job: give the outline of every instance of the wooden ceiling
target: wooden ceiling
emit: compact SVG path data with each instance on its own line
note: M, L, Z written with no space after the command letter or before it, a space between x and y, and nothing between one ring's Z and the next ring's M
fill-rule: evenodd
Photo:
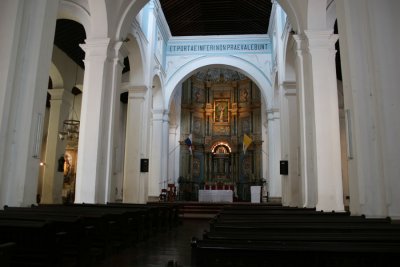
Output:
M160 0L161 5L172 35L177 36L220 35L257 34L267 34L272 5L271 0Z
M266 34L268 30L269 19L272 7L271 0L160 0L162 8L173 36L223 35L248 34ZM57 20L54 44L67 54L71 58L81 67L84 68L84 52L78 45L85 42L86 34L83 26L75 21L64 19ZM127 57L124 62L125 67L123 72L129 71L129 63Z

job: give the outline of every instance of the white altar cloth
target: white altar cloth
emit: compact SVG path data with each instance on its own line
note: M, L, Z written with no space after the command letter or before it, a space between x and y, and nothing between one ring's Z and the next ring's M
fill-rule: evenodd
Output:
M199 190L199 202L233 202L233 191L231 190Z

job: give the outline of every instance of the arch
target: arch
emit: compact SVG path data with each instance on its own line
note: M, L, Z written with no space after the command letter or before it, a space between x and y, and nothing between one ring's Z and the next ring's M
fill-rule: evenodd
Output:
M115 40L120 40L125 39L125 38L128 34L129 33L132 21L144 6L150 1L148 0L131 0L124 3L124 9L121 10L125 10L121 16L121 18L118 23L116 30Z
M129 82L132 84L142 85L145 81L144 80L145 75L144 74L144 70L145 68L143 59L145 58L143 54L143 50L141 44L133 35L129 34L128 39L129 37L129 40L126 44L129 53L128 55L130 66L129 78Z
M67 19L75 21L83 25L84 28L87 36L91 35L90 29L91 29L90 17L90 13L89 12L84 6L79 4L75 2L67 1L60 1L57 19Z
M162 91L160 76L156 75L153 77L152 86L152 97L153 101L152 102L152 106L153 110L164 110L163 94Z
M59 70L56 65L52 62L51 62L49 74L50 77L52 82L52 88L64 88L64 82L61 74Z
M191 75L200 69L207 67L212 67L227 68L232 70L241 72L250 78L256 83L261 92L262 96L266 99L266 103L272 103L273 92L271 88L271 82L265 74L261 70L251 63L245 60L238 57L232 56L220 56L208 57L204 56L193 60L184 65L173 74L168 80L165 86L165 93L166 107L169 108L172 94L177 86Z
M103 38L108 36L108 30L109 32L108 25L109 27L108 18L107 5L105 0L88 0L89 7L90 11L90 17L91 27L92 25L90 35L88 33L87 37L90 38ZM112 8L109 9L112 10Z
M327 8L326 13L326 24L328 29L333 29L337 18L336 11L336 3L337 2L333 1L331 2L330 2Z
M284 48L283 46L284 55L283 53L284 71L284 81L295 81L296 79L295 54L293 48L295 46L294 41L292 34L288 33L287 33L284 39L283 44Z
M297 11L296 7L293 6L293 1L285 0L277 0L277 1L287 15L290 22L294 31L299 32L301 32L303 29L301 25L300 18Z
M305 20L306 20L306 24L305 29L310 30L325 30L327 29L326 20L326 15L327 1L315 0L308 0L307 9Z
M219 141L215 143L214 143L211 148L211 152L214 154L215 154L219 151L217 151L219 147L222 147L226 149L228 153L224 153L226 154L230 154L232 151L231 147L230 146L227 142Z
M304 30L324 30L331 29L327 25L326 11L327 7L327 1L316 0L298 1L282 0L278 0L279 5L281 6L287 15L289 20L291 23L294 30L297 34L304 32Z

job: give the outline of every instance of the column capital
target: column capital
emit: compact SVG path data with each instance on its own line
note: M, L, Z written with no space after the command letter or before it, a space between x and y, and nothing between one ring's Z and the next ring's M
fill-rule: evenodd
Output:
M169 112L166 110L164 110L163 117L163 121L165 122L169 122Z
M298 53L302 51L317 49L333 49L334 51L334 46L339 37L337 34L333 34L332 31L323 31L307 30L301 34L297 34L293 35L296 45L294 50Z
M85 52L85 58L93 56L102 56L107 57L110 43L110 38L98 38L96 39L86 39L85 43L79 45Z
M61 88L56 88L54 89L48 89L48 92L51 96L51 100L62 100L64 95L65 89Z
M337 34L333 34L332 31L304 31L304 33L307 39L309 48L324 49L329 48L327 49L334 47L335 44L339 37Z
M145 99L146 94L148 90L148 87L146 86L130 86L128 89L129 94L128 98L131 99L137 99L142 98L140 99Z
M129 52L125 44L125 41L118 41L114 43L114 52L113 50L114 56L113 54L114 60L116 60L123 69L124 65L124 58L128 56Z
M171 125L170 123L169 128L169 134L175 134L173 135L177 134L178 126L177 124L176 124Z
M280 114L279 109L275 108L271 108L273 109L267 109L267 114L269 122L271 120L280 119Z
M164 109L153 109L152 112L153 117L153 121L163 121L164 113Z
M283 92L285 96L296 96L297 94L297 82L295 81L284 81L281 85Z

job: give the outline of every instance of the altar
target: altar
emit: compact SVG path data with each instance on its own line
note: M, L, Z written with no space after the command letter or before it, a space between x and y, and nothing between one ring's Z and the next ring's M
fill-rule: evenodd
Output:
M231 190L199 190L198 193L199 198L199 202L210 202L214 203L219 202L233 202L233 191Z

